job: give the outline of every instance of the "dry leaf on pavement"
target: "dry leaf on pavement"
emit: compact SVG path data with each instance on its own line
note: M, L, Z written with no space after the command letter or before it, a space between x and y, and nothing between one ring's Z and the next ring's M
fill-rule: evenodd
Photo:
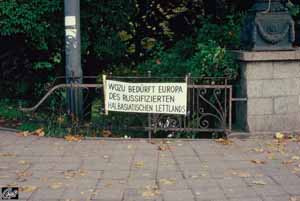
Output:
M21 136L26 137L30 135L30 132L29 131L26 131L22 132L17 133Z
M82 136L76 135L67 135L64 137L66 141L71 142L78 142L82 140Z
M277 158L272 154L270 154L266 157L270 160L277 160Z
M296 174L296 173L300 172L300 168L295 167L292 172L292 173Z
M172 185L176 183L176 179L161 179L159 180L161 184L166 185Z
M232 141L228 139L225 139L222 138L215 140L216 142L224 145L229 145L233 144L233 141Z
M261 180L255 180L257 181L252 181L253 184L260 185L266 185L267 183Z
M285 165L291 164L295 161L291 160L285 160L287 161L282 161L282 164Z
M38 189L37 188L36 186L24 186L20 188L20 192L32 192Z
M103 130L102 133L101 133L103 137L111 137L112 136L112 132L108 130Z
M20 137L21 136L25 137L33 135L41 137L43 137L45 134L44 128L40 128L32 132L26 131L20 132L18 133Z
M24 177L28 177L32 176L32 173L27 171L23 171L21 172L16 172L16 176L19 178Z
M0 153L0 157L16 157L16 154L12 153L7 153L9 152L5 153Z
M290 159L295 160L300 160L300 157L298 156L294 156Z
M138 168L143 168L144 166L144 162L143 161L139 161L135 163L135 167Z
M252 163L257 164L265 164L267 162L260 160L251 160Z
M104 187L109 188L110 188L114 185L111 183L106 183L104 186Z
M160 194L160 192L156 186L146 186L145 191L142 193L142 197L147 197L145 198L149 197L153 197L156 196Z
M275 134L275 138L278 140L280 140L284 139L285 135L280 132L278 132Z
M166 145L159 145L158 148L159 151L165 151L169 150L169 147Z
M73 178L77 176L85 176L86 174L86 172L85 171L80 169L81 170L68 170L64 172L63 173L65 178L69 179Z
M248 172L239 171L235 171L231 173L233 174L231 175L235 175L242 178L247 178L251 176Z
M25 160L21 160L17 162L21 165L26 165L30 164L30 162Z
M264 149L262 148L254 148L253 150L258 153L263 153L264 151Z
M45 133L43 128L39 128L41 129L38 129L32 132L31 134L34 135L41 137L42 137L46 134Z
M61 188L63 184L60 182L54 182L56 183L52 183L49 187L52 189L57 189Z

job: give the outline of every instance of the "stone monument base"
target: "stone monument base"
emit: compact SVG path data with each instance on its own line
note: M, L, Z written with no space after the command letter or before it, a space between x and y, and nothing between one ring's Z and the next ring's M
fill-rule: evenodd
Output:
M273 51L259 52L233 51L233 52L241 67L240 78L236 91L235 97L246 97L248 102L237 102L235 112L236 124L240 127L251 133L262 133L287 132L292 133L300 131L300 51Z

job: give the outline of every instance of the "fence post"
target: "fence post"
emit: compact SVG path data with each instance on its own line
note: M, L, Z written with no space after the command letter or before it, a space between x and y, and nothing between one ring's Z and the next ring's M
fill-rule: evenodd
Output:
M149 143L151 143L152 137L152 133L151 129L152 125L151 126L152 122L152 118L151 120L152 117L150 113L148 115L148 133ZM151 71L148 71L148 77L151 78Z
M187 107L186 116L184 118L184 128L188 127L187 126L187 122L189 121L190 113L190 107L189 109L191 99L190 94L189 86L191 83L191 73L189 73L185 76L185 80L187 84Z

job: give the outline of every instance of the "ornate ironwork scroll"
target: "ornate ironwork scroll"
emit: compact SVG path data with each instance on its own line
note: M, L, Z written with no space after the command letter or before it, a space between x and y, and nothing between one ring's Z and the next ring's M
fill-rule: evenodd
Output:
M232 89L230 85L189 85L188 106L188 112L186 116L174 115L169 115L159 114L153 115L152 122L152 128L155 132L160 130L167 131L179 131L202 132L219 132L217 131L229 132L231 129L231 123L228 118L231 111L231 105L229 104L231 100L230 94Z

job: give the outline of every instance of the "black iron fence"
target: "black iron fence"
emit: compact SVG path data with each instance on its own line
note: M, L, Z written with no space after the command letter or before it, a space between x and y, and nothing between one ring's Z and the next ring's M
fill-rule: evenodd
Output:
M199 78L187 76L188 77L175 77L167 78L146 76L144 77L127 77L109 76L109 79L130 82L176 82L188 80L187 115L155 114L128 113L114 112L110 112L106 116L104 110L104 98L102 81L96 77L84 77L90 80L90 84L55 84L39 102L34 107L22 107L21 109L24 113L23 121L31 125L43 126L48 131L49 135L61 136L66 134L78 134L93 137L150 137L184 137L195 138L200 137L204 133L218 133L228 135L232 129L232 87L226 78ZM84 116L82 120L76 119L67 109L66 99L68 90L73 90L81 88L84 95Z

